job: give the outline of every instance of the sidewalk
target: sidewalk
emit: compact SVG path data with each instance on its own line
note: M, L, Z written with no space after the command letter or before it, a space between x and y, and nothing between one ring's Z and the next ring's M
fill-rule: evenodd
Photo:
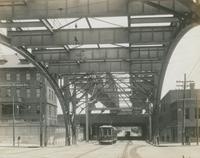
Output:
M139 148L137 151L137 152L141 157L142 158L184 158L199 158L200 152L200 146L197 146L196 143L192 143L191 145L184 145L184 146L180 143L162 143L158 146L152 145L150 144L144 147Z

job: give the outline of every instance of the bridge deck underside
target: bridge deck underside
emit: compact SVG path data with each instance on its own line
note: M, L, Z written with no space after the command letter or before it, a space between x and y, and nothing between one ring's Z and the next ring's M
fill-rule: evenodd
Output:
M200 13L196 10L197 6L193 1L179 0L126 0L105 0L101 1L81 0L48 0L44 1L38 0L26 1L22 0L12 1L8 0L0 3L0 28L7 28L8 32L7 37L2 37L2 39L19 48L30 52L33 56L36 62L41 62L51 74L55 74L61 78L67 74L73 76L79 74L96 74L100 73L105 74L110 73L111 75L119 73L126 73L128 80L124 80L122 76L118 75L114 81L115 86L106 89L105 85L101 84L105 88L98 89L103 97L96 99L107 105L106 100L113 100L106 106L113 107L119 107L119 103L116 93L121 89L120 93L130 100L132 104L132 109L137 109L138 106L145 107L147 98L152 102L156 104L159 99L159 92L163 78L163 71L165 71L169 49L175 38L182 28L196 20ZM122 17L126 20L124 25L117 24L113 21L105 18L111 17L116 18ZM109 24L109 26L94 27L93 19ZM82 19L88 26L81 29L78 22ZM116 86L117 82L126 86L120 88ZM126 95L126 91L124 87L130 89L130 94ZM90 93L96 88L91 86ZM110 91L110 95L105 91ZM73 18L70 22L69 18ZM114 94L116 98L113 99Z

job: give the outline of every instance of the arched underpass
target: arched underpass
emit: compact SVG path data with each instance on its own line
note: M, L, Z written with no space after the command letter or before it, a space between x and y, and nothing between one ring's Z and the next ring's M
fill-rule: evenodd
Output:
M7 28L7 36L1 36L1 44L8 46L16 51L27 59L40 70L47 79L56 93L61 105L66 129L66 144L69 144L69 124L71 124L73 136L75 138L76 116L76 106L85 98L86 109L91 106L90 112L96 110L93 104L97 102L102 102L106 106L103 111L108 110L112 114L120 115L120 113L127 113L131 115L138 113L144 118L146 116L141 114L143 109L150 113L150 103L153 103L153 131L149 130L149 139L152 139L152 135L157 135L158 131L158 110L162 85L168 63L172 53L177 43L186 32L191 28L197 25L200 15L198 5L192 1L181 0L159 1L138 1L132 0L128 1L118 0L113 1L109 0L99 2L99 6L90 1L76 1L76 2L61 0L58 2L51 0L44 1L35 0L31 1L20 1L19 4L14 2L2 2L0 13L1 28ZM117 24L108 18L112 17L119 18L119 16L126 20L123 25ZM94 19L110 23L110 27L106 26L95 27ZM78 20L84 20L87 26L83 27L79 26ZM124 112L121 107L122 101L128 110ZM70 115L70 105L72 105L72 115ZM66 28L73 23L74 27ZM69 22L69 18L75 18L75 19ZM81 97L75 93L82 93ZM152 123L150 118L148 126ZM91 98L87 98L89 93ZM102 82L97 80L99 78Z

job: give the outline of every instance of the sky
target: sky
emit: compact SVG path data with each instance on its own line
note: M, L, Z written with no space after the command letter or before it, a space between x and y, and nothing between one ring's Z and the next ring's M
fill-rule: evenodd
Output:
M184 78L184 74L185 72L187 76L187 80L190 80L195 81L196 87L196 88L200 88L200 26L197 26L185 34L176 47L173 53L168 66L165 77L161 96L162 97L171 89L176 89L176 81L179 80L183 80ZM1 45L0 46L0 55L3 54L11 54L16 53L11 50ZM57 108L59 109L59 113L61 112L61 108Z
M163 96L171 89L176 89L176 81L179 80L184 80L184 73L186 73L186 80L190 80L195 82L196 88L200 88L200 26L197 26L186 33L182 39L180 41L176 47L171 57L166 73L163 85L162 94L161 96Z

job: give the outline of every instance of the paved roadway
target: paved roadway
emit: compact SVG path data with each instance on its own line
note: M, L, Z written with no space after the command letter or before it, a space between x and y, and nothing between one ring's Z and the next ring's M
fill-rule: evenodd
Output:
M200 146L187 146L183 147L179 145L175 146L176 145L166 145L158 147L152 146L143 141L119 141L115 144L111 145L100 145L94 142L86 143L80 143L76 145L68 147L58 147L36 148L27 148L21 147L17 148L9 147L0 147L0 158L183 158L183 154L185 158L200 158Z

